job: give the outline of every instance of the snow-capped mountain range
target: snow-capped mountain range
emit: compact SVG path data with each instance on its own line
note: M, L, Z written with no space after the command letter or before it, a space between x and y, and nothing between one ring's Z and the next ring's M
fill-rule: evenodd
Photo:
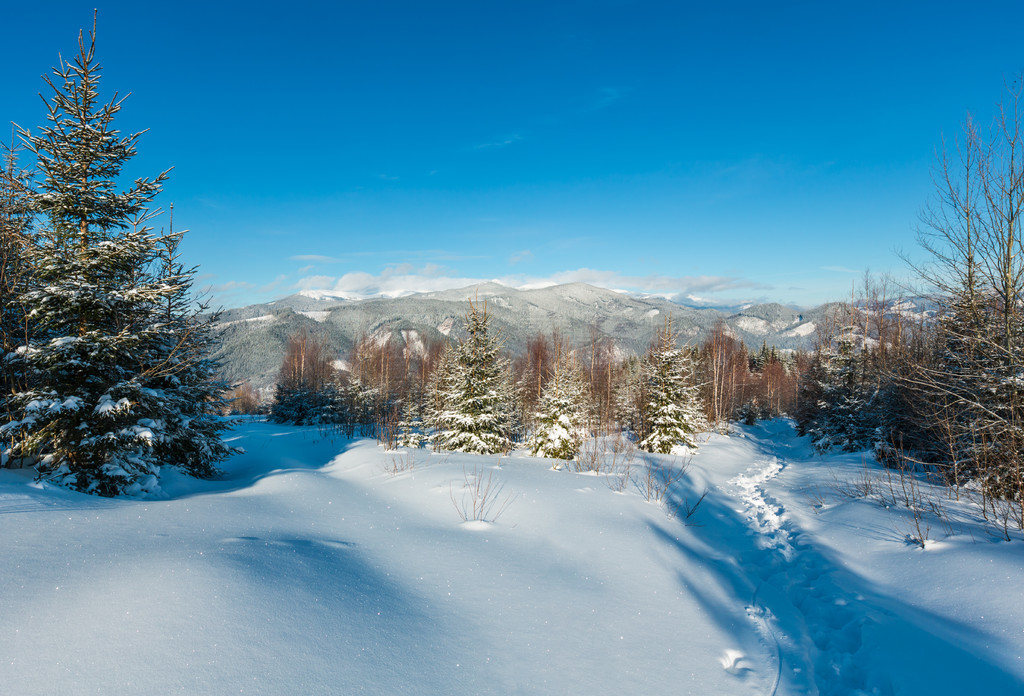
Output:
M529 339L556 330L573 345L585 347L593 340L609 336L622 354L640 354L647 348L655 331L669 318L685 342L696 343L704 339L718 322L723 322L732 336L755 348L764 342L785 350L812 347L816 331L833 303L806 310L772 303L735 308L695 308L653 296L638 296L578 283L519 290L489 281L461 288L393 297L355 298L333 292L307 290L272 302L223 311L218 326L223 345L220 355L229 381L249 380L257 388L265 389L274 383L287 337L304 327L324 334L343 360L361 336L369 336L378 342L395 341L401 346L419 347L427 340L458 339L470 300L485 302L493 329L500 332L509 353L520 354Z
M753 346L766 341L783 349L808 346L824 307L806 311L775 304L755 305L736 312L688 307L657 297L639 297L580 283L521 290L494 283L482 283L458 289L391 297L355 298L332 292L307 290L272 302L223 311L217 325L223 344L220 354L228 380L247 381L264 390L274 383L288 336L304 327L325 334L342 360L362 335L381 341L396 341L401 345L421 345L426 340L447 340L459 337L470 300L485 302L494 328L502 334L507 350L514 354L521 352L529 339L540 333L549 334L555 330L575 345L587 346L593 338L610 337L622 353L639 353L645 350L656 330L670 317L685 341L698 342L720 321L724 321L733 335Z
M325 289L304 289L288 297L268 304L287 303L293 306L304 304L304 298L317 303L337 303L370 299L388 298L393 299L415 295L429 295L447 291L446 289L426 290L417 290L405 285L391 286L386 287L380 284L369 284L357 290ZM640 299L659 299L696 309L717 309L724 312L737 313L753 304L731 304L713 301L690 294L674 293L648 293L632 290L606 288L608 291ZM514 286L498 280L468 283L454 290L460 292L467 288L488 287L516 291L540 290L560 286L557 282L545 281ZM570 284L587 284L585 283L566 283Z

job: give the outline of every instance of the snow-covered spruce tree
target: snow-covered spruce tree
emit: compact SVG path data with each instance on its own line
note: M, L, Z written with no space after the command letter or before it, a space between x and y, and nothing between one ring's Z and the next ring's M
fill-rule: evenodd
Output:
M422 408L421 399L416 394L411 394L401 405L401 419L398 426L399 432L397 446L413 449L417 449L423 447L427 441L427 437L424 433L425 426L421 414Z
M956 487L982 473L988 463L999 458L993 456L1002 438L993 437L992 422L998 421L1001 374L1000 363L992 349L993 312L980 301L982 293L973 287L965 290L962 296L948 299L936 324L931 360L917 360L913 370L902 383L914 397L917 422L904 424L900 434L908 440L916 435L918 455L925 460L944 464L950 482Z
M362 380L360 376L350 374L344 390L342 397L353 424L359 427L364 434L369 434L376 430L376 423L385 398L380 388Z
M498 405L499 423L504 434L510 444L509 449L516 443L522 441L524 433L524 422L523 399L525 385L516 380L513 365L509 360L502 358L501 377L499 381L499 394Z
M834 448L855 451L872 447L876 439L878 420L875 403L878 393L873 384L865 378L866 368L866 357L864 351L857 351L849 338L840 340L835 352L823 351L822 358L820 392L817 413L813 424L805 430L811 435L816 447L822 451Z
M621 426L630 431L639 439L643 439L649 432L646 410L647 402L648 386L643 379L643 362L641 358L636 356L630 356L622 363L620 379L615 384L614 402L616 419Z
M428 379L425 410L425 418L426 424L431 431L428 437L428 441L435 450L441 449L445 432L449 430L450 424L448 420L450 412L448 407L454 396L454 386L456 382L456 372L458 367L455 360L455 347L450 343L445 345L436 366Z
M30 196L34 212L42 218L39 239L28 257L33 269L33 285L22 297L36 334L7 357L27 374L28 387L11 396L13 417L0 428L13 442L12 455L35 460L40 478L99 495L138 494L156 491L159 465L173 464L192 474L206 475L230 452L217 435L227 425L215 419L221 385L212 380L213 363L207 361L213 339L209 324L198 320L190 304L192 272L182 270L174 255L179 235L154 236L147 207L160 190L166 171L153 179L138 179L126 190L119 193L117 181L124 164L134 156L139 133L122 138L113 123L123 101L99 102L94 30L87 45L80 33L78 57L54 70L47 125L36 135L21 130L21 137L36 158L40 181Z
M529 444L533 456L567 460L575 458L584 437L588 398L586 384L580 367L574 356L565 350L557 359L549 379L543 390L536 415L537 425Z
M428 439L426 432L427 408L425 392L418 380L409 380L404 391L404 397L398 405L400 417L398 424L398 433L397 446L414 449L421 448L427 443Z
M449 358L447 372L439 381L440 392L434 398L438 409L435 415L435 426L441 428L435 435L435 447L445 450L486 454L507 452L511 449L514 424L509 421L513 410L509 404L513 391L509 386L511 375L508 363L501 355L499 342L488 333L489 316L486 311L486 302L482 309L470 301L470 309L465 320L466 339L462 340Z
M638 443L641 450L654 453L669 453L678 445L684 445L692 449L697 448L695 436L702 428L703 422L699 388L695 383L695 371L692 356L677 347L677 335L672 329L670 317L662 329L657 332L653 346L643 360L643 374L647 387L646 413L650 432Z

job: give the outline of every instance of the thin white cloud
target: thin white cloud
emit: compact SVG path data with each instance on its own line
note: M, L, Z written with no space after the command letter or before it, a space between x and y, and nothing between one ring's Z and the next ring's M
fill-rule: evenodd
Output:
M644 293L699 305L732 304L761 300L754 294L773 287L741 278L726 276L691 276L675 277L654 275L630 276L611 271L584 268L559 272L546 276L510 275L491 279L450 274L449 269L430 265L415 268L406 263L388 268L376 275L364 272L353 272L337 277L319 275L300 279L295 288L302 290L314 290L351 298L380 296L395 297L418 293L457 289L484 282L495 282L517 289L533 289L575 282L585 283L612 290Z
M229 306L237 306L251 302L255 288L254 284L244 281L228 281L223 283L205 285L199 291L199 295L208 298L212 305L220 307Z
M610 87L604 87L599 90L599 95L591 105L589 110L596 111L606 108L623 97L626 92L621 89Z
M258 289L258 292L263 293L267 293L275 291L281 288L289 276L282 274L277 276L274 280L269 283L262 286Z
M677 277L656 275L636 276L625 275L618 272L584 268L553 273L545 278L532 278L528 282L546 281L557 284L580 282L610 289L620 289L650 293L666 294L719 293L738 290L769 289L769 286L744 279L728 276L685 276Z
M300 255L294 255L289 257L290 260L317 263L338 263L342 260L335 257L323 255L311 254L304 254Z
M522 136L518 134L512 134L512 135L490 142L478 144L472 148L476 150L481 150L501 148L507 147L523 140Z
M254 288L254 285L245 281L229 281L221 284L211 285L204 290L215 293L221 293L238 290L250 290Z
M526 261L532 260L534 255L531 250L524 250L515 254L509 258L509 264L515 264L520 263Z
M417 293L432 292L463 287L484 281L478 278L442 275L447 269L431 264L416 269L407 263L387 268L376 276L365 272L350 272L339 277L315 276L301 279L296 287L301 290L316 290L354 299L373 296L398 297Z
M302 289L325 289L335 282L335 278L331 276L321 275L316 275L303 278L297 282L296 287Z
M206 197L199 197L195 200L203 207L213 209L221 209L225 207L220 201L214 198Z

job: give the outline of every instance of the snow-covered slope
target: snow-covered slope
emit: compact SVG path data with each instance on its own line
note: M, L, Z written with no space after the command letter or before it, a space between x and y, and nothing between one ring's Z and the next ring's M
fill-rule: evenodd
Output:
M615 493L614 478L552 470L549 460L381 451L372 441L330 440L314 429L247 423L235 428L233 442L248 451L229 461L222 481L198 482L165 473L166 501L103 500L35 484L25 472L0 471L0 637L0 690L7 693L486 694L915 694L1020 693L1024 685L1024 587L1020 586L1024 544L996 542L970 517L958 521L955 535L921 549L903 542L903 518L868 500L835 494L830 482L863 476L859 456L816 459L784 420L706 440L666 504L648 503L639 492L641 461L634 461L634 483ZM491 479L508 507L493 523L464 522L456 508L470 501L472 482ZM707 487L709 494L689 521L683 512ZM654 457L656 466L678 466L670 457Z

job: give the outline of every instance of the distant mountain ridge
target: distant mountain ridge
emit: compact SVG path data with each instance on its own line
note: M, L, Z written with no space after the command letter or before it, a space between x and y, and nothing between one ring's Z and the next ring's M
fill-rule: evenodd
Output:
M222 341L221 358L226 379L236 382L248 379L258 389L268 389L275 381L288 336L303 328L323 333L343 360L361 335L414 347L428 339L446 340L459 338L470 300L486 302L492 328L502 333L508 351L518 355L531 337L556 330L574 346L587 346L594 337L611 337L621 352L639 354L646 350L656 330L670 317L685 342L699 343L722 320L734 337L755 348L766 342L780 348L806 348L812 345L815 329L832 305L803 310L773 303L753 305L736 312L688 307L662 298L637 296L578 283L519 290L495 283L481 283L462 288L388 298L349 299L332 293L302 292L272 302L223 311L217 326Z

